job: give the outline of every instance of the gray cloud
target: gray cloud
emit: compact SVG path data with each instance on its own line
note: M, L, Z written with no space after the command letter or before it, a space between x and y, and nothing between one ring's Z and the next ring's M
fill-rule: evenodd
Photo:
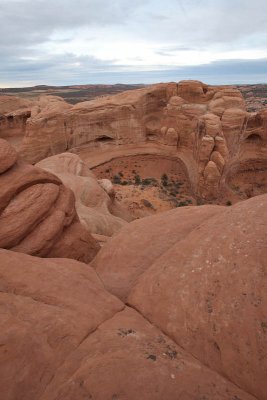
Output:
M247 0L168 0L164 2L160 0L113 0L33 0L0 0L0 83L9 82L28 81L42 83L62 84L87 82L91 79L106 79L117 79L121 82L125 79L138 79L143 77L148 81L160 76L164 78L168 71L179 71L184 75L209 74L239 75L245 70L249 77L253 74L265 74L263 70L266 66L266 60L220 61L205 66L180 68L169 67L171 59L180 52L188 52L192 50L209 51L253 50L258 49L267 51L267 26L266 22L267 0L257 0L257 4ZM127 40L146 41L156 56L161 56L165 67L151 67L151 79L146 72L128 72L134 68L130 65L118 65L121 54L115 54L112 60L99 59L92 50L82 54L65 53L59 50L74 39L78 40L83 29L86 30L86 41L101 47L101 40L107 41L112 40L112 36ZM142 58L138 52L133 53L129 61L142 63ZM157 69L163 69L160 74ZM97 32L101 32L100 39ZM148 68L144 65L144 70ZM137 67L142 70L142 66Z
M195 51L200 49L195 47L177 46L164 46L166 47L162 47L161 49L156 51L155 53L165 57L169 57L174 55L177 53L186 51Z
M125 16L129 13L134 13L136 7L141 1L134 2L121 0L112 1L100 0L79 0L75 1L71 0L1 0L0 7L0 43L17 46L18 44L27 45L39 43L47 41L50 35L55 32L64 29L70 30L86 26L99 26L119 24L124 24L125 20Z

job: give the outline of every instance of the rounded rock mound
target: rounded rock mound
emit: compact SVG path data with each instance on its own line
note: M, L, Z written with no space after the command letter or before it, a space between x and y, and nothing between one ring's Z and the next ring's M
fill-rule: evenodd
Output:
M73 192L62 184L61 180L49 172L25 163L18 159L15 150L4 140L0 140L0 247L11 250L41 257L62 257L71 258L86 262L90 262L100 248L88 231L81 225L76 212Z
M165 214L165 220L160 220L161 216L154 216L133 223L126 227L103 248L93 263L106 288L119 296L177 343L205 365L226 377L232 382L261 400L265 400L267 391L266 376L267 293L266 264L267 256L266 229L267 223L266 216L267 195L260 195L230 207L213 206L214 212L205 206L173 211ZM110 248L117 249L112 254Z
M4 173L6 171L14 165L17 160L17 154L13 147L6 141L2 139L0 139L0 174Z

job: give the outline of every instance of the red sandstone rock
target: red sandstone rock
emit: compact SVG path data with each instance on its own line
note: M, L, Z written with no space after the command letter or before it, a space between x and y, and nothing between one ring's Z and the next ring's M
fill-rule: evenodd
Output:
M8 140L12 145L17 146L21 141L26 132L26 123L27 119L31 117L31 109L34 103L31 101L13 96L0 96L0 137Z
M203 397L208 400L219 399L229 400L234 398L254 400L252 397L201 364L183 350L134 310L127 308L104 323L82 343L78 350L72 353L58 370L53 380L40 400L54 400L60 398L67 400L81 400L85 398L95 398L101 400L111 399L134 400L171 400L178 399L195 400Z
M14 165L17 160L17 154L15 150L9 144L9 143L2 139L0 139L0 173L1 175L4 171L5 172Z
M93 332L103 321L110 318L117 312L123 309L123 304L117 299L105 291L100 281L92 269L86 265L73 260L65 259L42 259L0 249L0 327L0 386L1 398L7 400L38 400L47 386L52 381L56 371L64 361L66 357L79 347L89 334Z
M76 209L81 222L92 233L107 236L111 236L125 225L132 219L128 212L120 207L115 200L115 195L113 185L109 180L105 180L98 182L94 175L76 154L64 153L59 155L53 156L43 160L36 165L41 168L53 173L60 178L65 185L73 191L76 199Z
M73 260L61 259L41 259L0 249L0 267L1 281L0 304L1 343L0 352L0 384L1 396L7 400L51 400L59 398L81 400L85 398L96 398L100 400L119 398L126 400L148 399L169 400L177 398L192 400L205 396L209 400L231 400L236 397L242 400L253 400L254 398L199 362L183 350L133 309L127 308L117 299L105 291L99 279L92 269L86 265Z
M125 301L130 292L131 288L135 285L141 275L161 256L170 248L188 235L194 229L200 224L214 215L223 211L225 207L213 206L204 206L200 207L184 207L133 222L124 228L114 237L105 246L99 253L91 264L96 270L108 291Z
M266 372L267 368L266 357L267 348L266 343L267 299L266 262L267 258L266 233L267 220L266 209L267 195L262 195L225 209L193 229L181 240L174 244L160 256L151 260L131 291L126 303L134 307L148 319L176 341L181 346L206 365L222 374L237 385L261 400L265 400L267 389ZM104 275L106 288L113 285L112 268L118 282L120 275L125 277L128 267L134 263L130 261L118 267L114 258L108 274ZM147 221L143 220L135 234L137 239L128 244L121 256L129 260L133 260L132 251L136 241L140 242L139 253L143 251L141 238ZM153 244L156 249L162 238L159 231L158 238ZM105 271L104 266L98 264L97 271ZM130 274L128 286L132 287ZM112 240L106 245L112 248Z
M27 119L23 133L24 138L19 153L30 162L36 162L48 156L70 150L77 153L92 167L109 161L118 150L129 154L164 154L182 161L188 174L195 196L202 198L206 201L215 201L225 204L228 199L235 201L265 192L267 183L262 177L261 170L266 174L267 153L265 144L267 131L264 110L256 114L247 113L244 99L239 91L232 87L206 85L198 81L182 81L178 83L161 84L77 104L73 106L67 104L61 99L51 96L41 97L31 109L31 117ZM204 171L214 151L220 152L220 166L216 164L220 174L219 179L210 180L208 192L203 189L205 182ZM248 139L252 130L261 132L259 142ZM203 144L210 137L210 146L203 159ZM250 173L251 168L260 172L255 175ZM255 161L260 157L260 168ZM237 180L233 175L238 171ZM132 152L128 153L131 145ZM244 163L248 166L244 169ZM253 179L254 185L250 183Z
M77 216L73 192L64 186L58 178L50 173L17 160L16 152L6 141L0 140L0 164L2 172L0 176L0 247L20 252L43 257L53 256L74 258L88 263L95 255L99 248L96 242L80 223Z

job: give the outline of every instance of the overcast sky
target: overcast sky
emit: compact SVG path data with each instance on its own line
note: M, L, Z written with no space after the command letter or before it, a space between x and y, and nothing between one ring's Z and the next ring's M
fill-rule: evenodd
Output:
M184 79L201 79L209 83L247 83L267 82L267 0L107 0L0 0L0 87L45 84L63 85L68 84L103 83L145 83Z

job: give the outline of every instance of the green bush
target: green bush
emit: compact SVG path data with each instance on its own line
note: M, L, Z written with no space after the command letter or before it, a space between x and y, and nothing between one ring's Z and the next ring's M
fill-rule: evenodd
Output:
M157 180L154 178L146 178L142 180L142 185L148 186L149 185L155 185L157 184Z
M178 207L180 207L187 206L187 202L185 201L180 201L177 206Z

